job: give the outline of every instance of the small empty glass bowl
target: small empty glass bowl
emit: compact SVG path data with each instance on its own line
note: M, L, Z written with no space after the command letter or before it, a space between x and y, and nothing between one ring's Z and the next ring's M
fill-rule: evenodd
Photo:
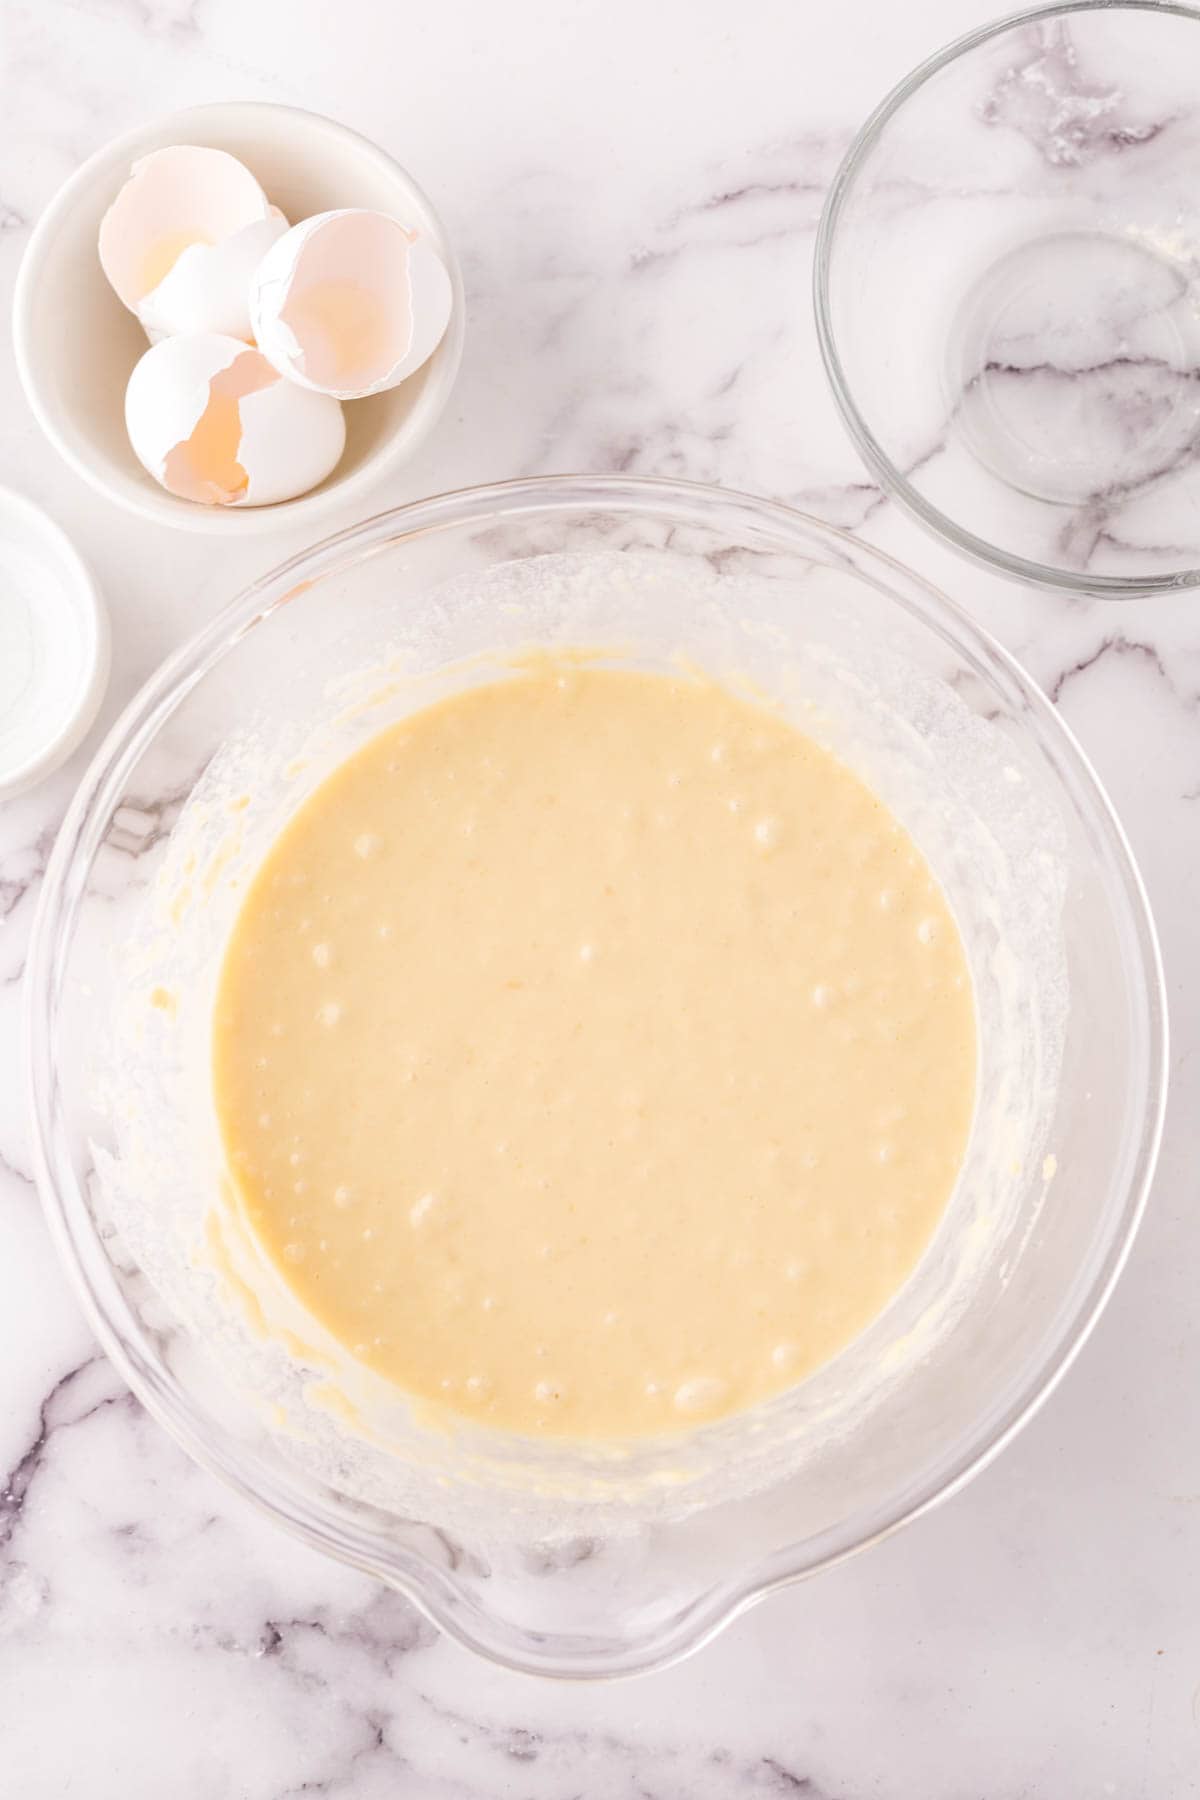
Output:
M1071 1362L1122 1266L1154 1166L1165 1093L1165 1012L1154 930L1121 830L1076 743L1034 683L956 606L886 557L781 506L687 483L561 477L472 490L398 509L322 543L245 590L156 673L114 728L73 800L45 876L26 980L33 1156L49 1223L107 1350L148 1408L200 1462L308 1542L395 1585L465 1643L506 1665L563 1676L625 1674L678 1658L763 1594L867 1546L953 1491L1011 1437ZM791 1392L727 1421L632 1446L490 1444L412 1429L404 1440L360 1435L304 1349L262 1339L225 1305L204 1246L220 1177L210 1064L213 989L226 935L261 851L333 759L478 667L478 657L530 646L599 645L640 667L699 666L747 680L844 755L914 832L954 906L972 967L980 1029L980 1090L963 1177L932 1246L901 1295L857 1341Z
M1200 145L1200 12L1160 0L1041 7L974 31L924 63L884 100L856 137L832 185L818 233L814 287L818 332L834 394L856 444L883 487L951 545L1008 575L1068 591L1118 598L1200 583Z

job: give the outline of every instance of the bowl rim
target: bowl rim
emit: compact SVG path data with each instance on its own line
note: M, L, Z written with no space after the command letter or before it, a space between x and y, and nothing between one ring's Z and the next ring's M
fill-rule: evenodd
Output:
M20 261L13 294L12 341L21 390L42 433L65 463L95 492L127 512L160 526L200 534L261 534L328 518L355 502L391 470L410 460L428 439L444 413L458 377L465 342L466 296L459 261L441 214L419 182L387 150L350 126L313 110L273 101L232 101L197 104L144 123L100 145L57 189L36 221ZM368 456L338 482L336 469L317 488L294 498L259 507L208 507L184 501L159 489L151 476L127 484L108 479L106 466L83 456L59 422L60 409L49 403L33 342L37 292L45 260L60 225L101 170L141 155L166 131L199 132L207 122L254 114L275 116L308 133L320 133L374 162L382 174L406 189L435 225L438 248L451 278L452 308L446 332L424 367L429 371L417 403L420 410L415 426L407 430L415 414L407 414Z
M1007 577L1061 593L1112 599L1128 599L1200 586L1200 563L1190 569L1137 576L1116 576L1074 571L1020 556L970 531L925 498L883 450L853 395L837 346L829 291L840 222L858 176L889 123L929 80L985 43L1024 26L1076 14L1129 12L1180 17L1200 23L1200 10L1182 0L1050 0L977 26L927 57L898 82L873 109L854 136L830 184L818 224L814 248L812 298L818 344L835 404L858 452L886 494L896 500L928 531L968 558Z
M380 513L292 557L242 590L205 627L167 659L134 696L102 743L70 805L47 866L31 934L24 991L22 1041L33 1170L53 1241L100 1342L137 1397L193 1459L306 1543L397 1588L439 1627L489 1660L518 1671L581 1679L638 1673L668 1665L698 1648L765 1595L846 1559L919 1517L960 1489L1007 1445L1056 1388L1092 1331L1128 1257L1153 1177L1165 1114L1168 1031L1162 957L1141 877L1112 804L1073 734L1035 683L965 610L887 554L782 503L696 483L641 477L563 475L460 489ZM1086 1284L1059 1313L1034 1366L976 1420L935 1474L928 1472L848 1527L841 1521L807 1544L769 1545L761 1557L688 1598L676 1613L636 1638L582 1640L515 1625L487 1611L447 1571L403 1548L389 1548L337 1508L233 1444L171 1373L116 1282L61 1129L54 1037L71 935L102 823L140 752L181 701L239 638L317 580L386 546L460 525L566 511L628 512L679 524L711 524L716 501L724 524L755 526L771 545L794 552L815 541L864 580L886 575L890 599L973 659L1002 694L1017 696L1035 731L1063 752L1071 792L1105 842L1132 945L1134 995L1145 1012L1134 1023L1145 1044L1136 1130L1131 1130L1124 1183Z

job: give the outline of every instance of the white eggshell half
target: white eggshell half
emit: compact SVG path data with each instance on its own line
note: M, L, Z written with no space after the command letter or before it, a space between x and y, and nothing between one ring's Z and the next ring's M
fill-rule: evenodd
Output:
M453 303L452 280L439 254L427 238L388 215L363 209L344 209L319 214L296 225L271 247L251 280L250 315L254 339L273 365L294 383L344 400L361 397L395 387L422 366L440 343L449 322ZM337 287L348 293L381 321L377 354L355 367L337 367L328 335L305 311L305 301Z
M131 445L140 462L160 484L184 498L197 498L170 482L167 465L173 453L188 442L213 398L213 382L241 358L251 358L264 385L237 400L241 431L236 457L247 478L246 492L225 504L241 506L270 504L302 494L325 478L337 464L345 445L345 421L340 404L330 397L311 393L283 380L254 348L231 336L200 334L168 337L146 351L133 370L126 392L125 417Z
M216 246L247 226L268 218L273 210L257 180L245 166L229 153L199 146L179 145L152 152L134 163L130 175L102 219L99 231L99 256L104 273L123 303L135 312L152 287L161 286L164 278L149 280L146 274L157 247L186 238L203 245Z
M293 498L318 485L335 468L343 453L346 433L342 404L331 396L311 392L282 379L273 386L253 394L241 402L243 434L238 458L250 476L247 494L235 505L248 506L266 505Z
M152 344L169 335L188 333L216 333L250 341L253 335L248 311L251 280L266 251L289 229L285 216L272 207L270 216L246 226L215 245L193 244L182 252L164 279L137 305L136 312Z
M190 436L209 401L211 377L225 369L248 347L239 340L213 334L168 338L147 350L135 365L125 392L126 426L133 449L145 468L160 481L162 465L170 451Z

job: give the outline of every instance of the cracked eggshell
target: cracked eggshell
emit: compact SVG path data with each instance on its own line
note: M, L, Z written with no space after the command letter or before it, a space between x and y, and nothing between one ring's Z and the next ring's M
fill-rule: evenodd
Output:
M104 215L99 232L99 256L105 275L123 303L136 314L152 341L177 333L204 331L250 339L249 290L251 275L264 254L288 229L286 219L269 201L252 173L228 152L182 144L151 153L135 162L129 177Z
M285 216L273 207L270 216L247 226L216 246L192 245L183 251L163 281L142 301L137 314L152 344L166 336L189 333L215 333L252 341L249 307L250 284L255 271L269 248L289 229Z
M204 505L263 506L295 497L319 484L337 464L345 443L345 420L339 402L285 382L258 351L231 335L201 334L166 338L145 352L133 370L126 393L125 414L130 443L143 466L169 492Z
M258 346L282 375L308 389L342 399L358 398L397 386L426 362L445 335L453 303L451 279L442 258L427 237L385 214L364 209L346 209L315 215L292 228L270 248L251 280L250 324Z

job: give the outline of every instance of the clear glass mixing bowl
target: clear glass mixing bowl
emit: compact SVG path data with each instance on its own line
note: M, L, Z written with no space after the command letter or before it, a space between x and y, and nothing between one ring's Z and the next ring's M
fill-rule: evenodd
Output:
M692 1650L757 1598L872 1543L953 1491L1000 1449L1059 1379L1091 1327L1124 1261L1152 1174L1164 1102L1166 1024L1158 952L1141 885L1117 820L1079 748L1034 684L951 602L891 560L788 508L703 487L646 480L557 478L454 493L374 518L291 561L240 595L146 684L107 739L75 797L49 865L31 947L26 1004L35 1163L49 1222L103 1344L146 1406L199 1461L306 1541L395 1585L462 1642L511 1667L577 1677L644 1670ZM449 684L479 677L479 654L536 643L604 645L617 660L662 667L678 654L764 691L857 768L898 812L937 869L964 932L980 1013L980 1098L964 1173L937 1239L908 1287L860 1340L796 1390L740 1418L623 1452L422 1437L366 1443L335 1409L318 1410L303 1351L248 1336L197 1248L217 1179L206 1039L214 966L254 861L289 810L354 743Z
M883 487L952 546L1010 576L1068 591L1120 598L1200 583L1200 187L1195 179L1200 147L1200 12L1167 0L1087 0L1036 8L978 28L929 59L883 100L856 136L830 188L817 238L814 283L817 330L834 397L861 454Z

